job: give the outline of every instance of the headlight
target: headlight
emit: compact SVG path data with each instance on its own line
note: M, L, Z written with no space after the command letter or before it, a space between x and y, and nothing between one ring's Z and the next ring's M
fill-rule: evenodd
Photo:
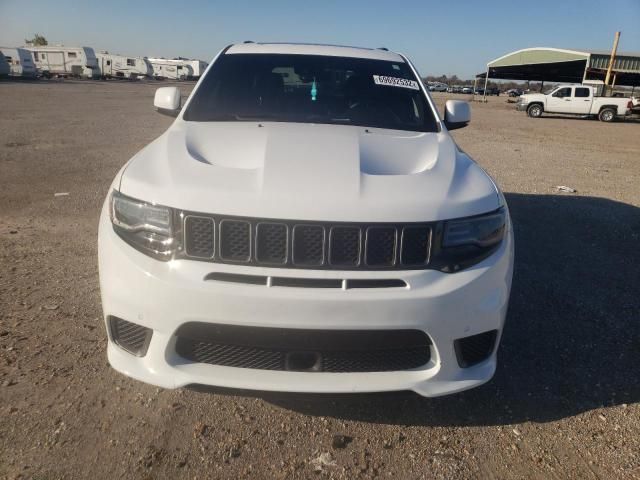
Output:
M114 190L111 195L110 214L114 230L122 239L141 252L160 260L170 260L177 248L176 235L174 227L173 212L170 208L148 203L125 196Z
M486 258L498 248L504 238L506 225L506 210L502 208L492 213L467 218L448 221L444 223L439 247L434 259L435 267L446 272L455 272L476 264Z

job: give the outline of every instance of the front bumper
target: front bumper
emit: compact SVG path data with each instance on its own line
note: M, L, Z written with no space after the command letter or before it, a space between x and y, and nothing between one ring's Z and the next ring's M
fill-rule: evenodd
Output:
M526 111L528 104L519 102L516 105L516 110L519 111Z
M115 369L135 379L166 388L177 388L192 384L271 391L343 393L411 390L425 396L438 396L472 388L490 380L496 368L496 347L486 360L469 368L459 367L453 340L492 330L498 330L498 344L507 311L513 267L513 241L510 221L505 240L496 252L479 264L462 272L447 274L435 271L353 272L272 269L257 267L242 267L185 260L164 263L149 258L123 242L113 231L107 212L103 209L99 231L99 262L101 291L104 317L113 316L153 329L153 333L146 355L137 358L108 339L108 360ZM424 331L431 339L431 360L421 368L403 371L354 373L301 372L257 370L189 362L176 353L176 330L187 321L259 327L338 330L415 329ZM407 288L382 288L353 290L264 286L204 281L204 277L211 272L221 272L318 278L400 278L408 284Z

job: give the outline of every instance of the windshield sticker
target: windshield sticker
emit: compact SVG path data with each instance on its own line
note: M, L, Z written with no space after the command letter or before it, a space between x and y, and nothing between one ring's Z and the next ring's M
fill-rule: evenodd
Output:
M373 75L373 79L375 84L380 85L397 87L406 88L414 90L420 90L418 83L415 81L402 78L392 77L377 75Z

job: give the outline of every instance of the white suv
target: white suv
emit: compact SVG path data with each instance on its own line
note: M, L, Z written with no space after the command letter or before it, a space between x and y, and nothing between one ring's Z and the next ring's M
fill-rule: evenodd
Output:
M468 124L470 107L465 102L448 101L443 121L414 67L404 56L384 50L312 45L243 43L225 48L214 60L182 108L178 88L159 88L154 102L158 110L178 117L166 132L132 158L116 176L104 205L99 226L99 261L102 302L108 334L108 359L115 369L134 378L169 389L196 384L252 389L305 392L358 392L410 390L429 397L469 389L490 380L496 368L496 352L507 311L513 267L512 229L505 199L490 177L457 146L447 130Z

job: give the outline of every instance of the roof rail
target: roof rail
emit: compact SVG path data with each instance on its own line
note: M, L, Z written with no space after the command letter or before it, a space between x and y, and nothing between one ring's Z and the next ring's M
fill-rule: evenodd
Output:
M250 40L246 40L242 43L247 44L251 44L256 42Z
M378 50L389 51L388 48L384 47L379 47L377 48Z

